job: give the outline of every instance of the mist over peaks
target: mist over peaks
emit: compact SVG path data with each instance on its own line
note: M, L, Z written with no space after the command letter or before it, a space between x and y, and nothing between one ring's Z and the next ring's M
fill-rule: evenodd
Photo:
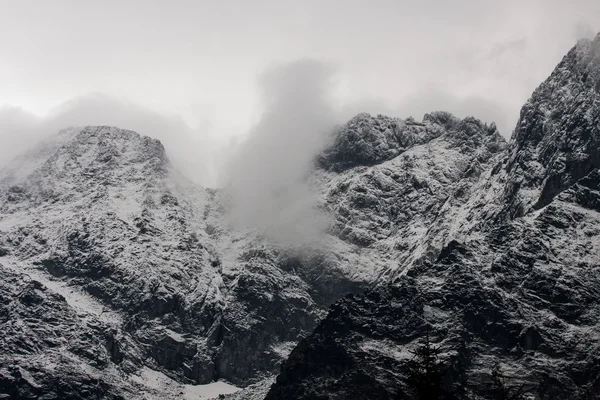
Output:
M314 208L314 196L306 181L307 176L313 167L315 157L324 147L335 122L335 116L330 100L332 69L325 64L314 60L303 59L298 61L273 67L263 74L260 80L265 109L260 120L248 133L245 140L236 149L227 169L229 178L226 190L231 200L231 214L232 222L253 227L267 235L284 241L291 240L295 242L309 238L324 228L327 220Z
M70 127L81 127L91 125L108 125L130 130L160 140L165 147L170 159L178 169L195 182L208 186L214 186L216 182L216 172L211 161L220 145L218 138L212 137L206 127L192 128L180 116L167 116L102 93L93 93L68 100L47 116L40 117L16 107L0 107L0 139L3 143L0 149L0 168L13 158L40 141L57 134L60 130Z

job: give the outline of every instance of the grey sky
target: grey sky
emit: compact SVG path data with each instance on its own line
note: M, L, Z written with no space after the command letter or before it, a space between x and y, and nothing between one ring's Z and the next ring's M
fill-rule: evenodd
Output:
M260 119L263 107L257 78L273 65L306 58L322 61L334 70L332 96L340 120L357 111L384 112L396 116L421 118L424 112L443 108L463 116L467 114L497 122L504 135L508 137L522 104L577 39L600 31L600 2L596 0L473 0L367 1L345 0L166 1L0 0L0 104L19 108L41 116L54 113L61 104L92 92L107 94L107 98L155 113L187 126L185 134L223 140L249 132ZM0 129L9 125L0 121Z

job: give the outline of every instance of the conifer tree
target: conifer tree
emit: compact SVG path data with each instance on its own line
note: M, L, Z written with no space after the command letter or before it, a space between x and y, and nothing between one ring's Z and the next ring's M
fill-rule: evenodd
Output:
M443 366L439 358L440 348L431 344L430 332L427 328L423 343L412 352L413 357L408 364L408 374L406 382L412 393L416 399L425 400L452 399L454 396L443 388L442 384L443 370Z

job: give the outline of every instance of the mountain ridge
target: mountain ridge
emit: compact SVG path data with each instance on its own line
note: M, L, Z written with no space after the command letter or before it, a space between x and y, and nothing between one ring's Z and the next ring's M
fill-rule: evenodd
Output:
M148 366L184 383L207 383L219 378L245 385L271 373L297 340L310 332L332 302L345 293L362 291L382 279L381 274L390 265L385 256L388 247L371 246L343 232L345 228L355 229L356 221L344 221L323 238L323 248L330 247L334 252L313 249L308 253L274 245L249 230L231 230L225 218L226 209L225 194L218 190L200 188L176 173L159 142L132 132L104 126L64 130L57 138L20 158L4 170L0 182L0 246L3 250L5 263L18 266L33 276L47 276L43 282L57 281L80 290L119 317L121 324L108 328L106 351L124 346L113 364L128 375ZM482 144L460 146L453 136L457 133L441 132L433 143L412 146L406 150L435 154L437 148L447 147L453 153L468 155L467 162L446 163L444 172L419 177L420 182L441 180L435 187L410 183L411 196L429 196L459 182ZM312 178L312 184L324 183L322 207L336 203L340 193L328 191L333 181L337 186L337 173L324 170ZM368 194L372 172L383 178L394 166L394 160L369 167L351 187ZM385 219L387 214L368 208L358 216L363 220L381 214ZM440 195L426 207L438 207L445 203ZM484 134L489 128L477 122L475 135ZM402 185L415 177L413 173L398 179ZM401 191L389 198L390 205L403 196ZM419 215L414 211L403 217L406 222ZM132 390L128 384L122 383L124 390ZM249 354L247 348L257 348Z
M428 325L451 367L445 384L455 386L457 376L469 376L468 398L483 398L492 360L502 365L533 391L533 382L544 381L548 387L581 392L584 384L596 385L598 324L594 324L600 287L597 277L600 223L598 216L598 93L594 83L600 36L573 49L524 107L512 141L507 144L495 127L471 117L462 120L442 111L426 114L422 121L359 114L337 130L331 143L319 156L307 183L316 191L318 207L333 220L315 249L298 249L273 242L255 230L229 225L226 192L196 186L176 172L159 141L114 127L72 128L0 171L0 273L6 277L0 284L0 319L12 329L0 335L0 343L13 350L0 355L0 393L16 399L47 393L70 398L176 398L172 386L154 386L139 376L162 375L161 382L195 385L221 380L255 388L230 396L255 398L264 394L273 374L281 370L266 399L293 398L389 398L412 395L402 380L407 354ZM52 287L64 294L67 287L81 294L76 300L54 296ZM104 312L86 312L76 318L78 300ZM83 328L84 336L71 335L47 341L62 329L69 332ZM56 347L64 353L55 369L53 359ZM40 310L70 310L50 313L50 320ZM80 371L71 377L64 372L70 369ZM577 96L565 96L565 87Z
M596 399L600 390L600 328L598 321L600 282L598 278L599 237L597 141L600 136L599 93L592 78L598 73L599 36L593 41L583 41L574 47L524 106L517 127L503 158L487 172L475 194L467 203L462 232L445 244L438 257L412 267L392 285L345 297L332 306L329 313L312 335L302 340L282 366L281 372L265 399L415 398L415 392L406 384L410 354L427 330L441 350L445 369L441 385L459 398L478 399L495 398L492 370L499 366L511 388L536 399L573 398Z

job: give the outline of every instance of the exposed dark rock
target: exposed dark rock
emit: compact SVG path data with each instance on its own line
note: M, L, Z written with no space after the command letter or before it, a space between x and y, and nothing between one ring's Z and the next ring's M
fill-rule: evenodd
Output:
M41 283L13 272L0 263L0 319L2 326L0 336L0 395L8 399L124 399L129 398L134 391L129 383L109 368L109 356L102 341L102 329L110 329L97 321L87 323L79 318L68 305L62 297L49 290ZM80 365L90 365L88 370L82 369Z
M334 304L312 335L302 340L282 366L281 372L266 399L414 398L405 383L411 351L427 329L441 350L445 371L443 384L454 392L457 398L485 399L494 397L494 371L499 365L510 388L504 390L534 399L581 398L600 399L600 273L599 158L600 98L595 86L600 69L600 34L593 42L581 41L561 62L548 80L538 88L523 109L510 146L487 171L478 173L482 178L471 191L460 226L453 231L456 239L446 238L444 247L422 263L413 265L390 286L347 297ZM461 130L463 140L470 135L470 126Z
M515 203L520 204L525 213L530 207L538 209L550 203L555 196L585 176L594 169L600 167L600 94L594 89L594 83L600 75L600 38L593 41L582 40L567 54L548 79L538 87L523 108L513 136L510 157L506 166L509 182L521 181L521 190L535 191L535 197L523 197L519 191L511 192L504 200L512 207L516 207Z
M333 142L317 160L318 165L323 168L339 172L358 166L366 166L378 164L396 157L411 147L424 144L450 131L458 139L464 139L461 145L468 146L477 145L482 139L481 134L482 130L488 135L494 136L494 142L490 145L489 150L494 153L503 148L503 142L494 125L488 126L473 118L467 118L461 121L448 112L435 112L424 116L422 123L415 122L412 118L405 120L378 115L377 118L365 113L357 115L344 126L339 129Z

